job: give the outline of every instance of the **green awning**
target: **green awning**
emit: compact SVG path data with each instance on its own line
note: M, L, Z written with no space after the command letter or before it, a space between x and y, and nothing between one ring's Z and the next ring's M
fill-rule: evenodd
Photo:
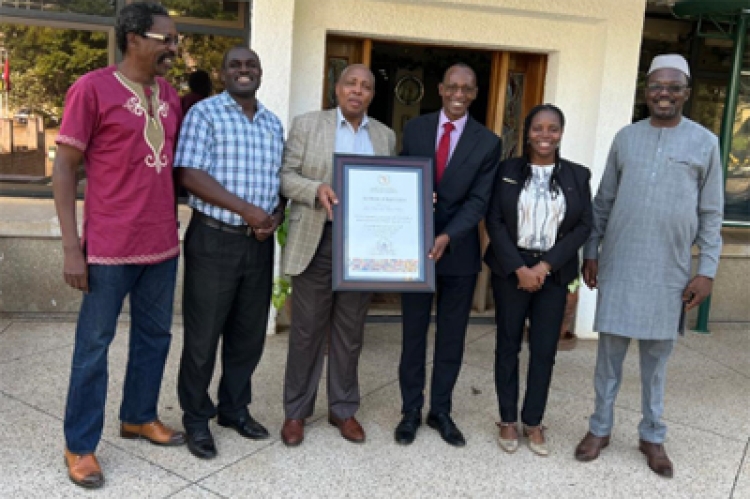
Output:
M741 13L743 9L750 9L750 0L677 0L673 7L673 11L677 16L682 17L696 16L708 14L709 15L737 15Z

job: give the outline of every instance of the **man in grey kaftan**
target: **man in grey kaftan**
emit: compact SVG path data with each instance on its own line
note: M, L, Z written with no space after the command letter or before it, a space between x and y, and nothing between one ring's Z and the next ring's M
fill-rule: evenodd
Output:
M622 377L622 364L631 338L639 340L643 402L643 418L639 426L640 446L653 472L670 478L674 470L663 446L667 426L661 421L667 360L678 334L682 332L685 310L695 307L710 294L721 251L721 227L723 207L723 184L717 137L698 124L682 116L682 108L690 93L688 64L681 56L665 55L654 58L647 82L646 98L652 117L622 128L615 137L594 203L594 228L584 250L584 279L587 285L599 288L594 328L600 335L595 376L596 407L589 424L589 432L576 449L576 457L583 462L593 460L608 443L613 423L614 402ZM699 249L696 277L690 279L692 245Z

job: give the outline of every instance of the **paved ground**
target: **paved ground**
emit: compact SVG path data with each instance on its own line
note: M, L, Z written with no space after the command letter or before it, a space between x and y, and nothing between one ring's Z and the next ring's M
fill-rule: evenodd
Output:
M253 415L268 426L273 438L263 442L246 441L231 430L212 425L220 455L210 462L199 461L184 448L164 448L119 438L117 414L126 357L128 323L123 321L110 353L111 374L106 424L98 454L108 482L103 490L88 493L69 483L63 462L62 420L74 328L71 319L0 319L0 448L3 452L0 480L0 498L102 497L209 498L226 497L512 497L567 497L750 498L750 327L715 324L712 336L691 334L680 340L670 364L665 417L670 427L667 448L676 466L676 477L669 481L651 473L636 446L640 400L636 348L629 355L616 411L617 424L611 445L597 461L583 465L572 458L573 449L586 430L586 421L593 402L591 381L596 342L580 342L576 350L559 353L546 420L552 455L546 459L535 456L524 446L514 456L503 453L496 444L497 411L493 383L494 328L490 325L472 325L465 360L454 398L454 417L468 439L468 446L458 450L443 443L435 431L423 426L414 445L402 448L392 441L392 431L399 419L399 392L396 373L399 350L398 324L368 323L360 374L363 397L359 418L367 432L367 444L357 445L344 441L326 421L325 383L321 384L317 409L307 428L307 438L299 448L287 449L277 437L283 417L281 398L287 336L269 336L264 357L254 379ZM176 324L160 403L161 419L178 427L181 417L176 398L176 374L181 346L182 325Z

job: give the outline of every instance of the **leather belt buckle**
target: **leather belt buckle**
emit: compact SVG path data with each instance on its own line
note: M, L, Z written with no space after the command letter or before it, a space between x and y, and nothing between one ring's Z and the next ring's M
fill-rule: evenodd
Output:
M195 215L198 220L205 225L213 229L232 234L241 235L248 237L252 237L254 234L254 229L250 226L232 226L195 210Z
M519 247L518 249L520 253L530 256L534 258L538 258L543 256L545 252L540 251L536 250L531 250Z

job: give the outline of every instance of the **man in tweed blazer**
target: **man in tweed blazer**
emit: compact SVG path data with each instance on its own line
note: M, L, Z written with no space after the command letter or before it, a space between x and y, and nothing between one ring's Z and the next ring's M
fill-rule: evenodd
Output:
M338 427L343 437L354 442L364 442L365 432L354 417L360 402L357 370L370 294L358 292L332 292L332 229L332 205L339 203L331 185L333 156L334 152L373 155L393 155L395 151L395 133L387 127L365 114L374 94L374 76L365 65L353 65L346 68L336 84L337 109L311 112L294 119L285 148L281 178L281 194L291 200L288 237L283 260L283 271L292 276L292 318L284 386L285 421L281 433L283 442L290 447L300 444L304 437L304 420L312 415L325 355L325 347L329 342L327 386L329 405L329 422Z

